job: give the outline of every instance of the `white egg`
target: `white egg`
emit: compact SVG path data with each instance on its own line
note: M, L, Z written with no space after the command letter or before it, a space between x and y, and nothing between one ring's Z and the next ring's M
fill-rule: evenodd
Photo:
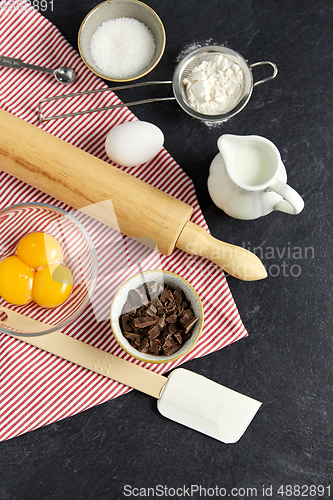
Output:
M164 136L161 130L156 126L150 123L142 121L130 121L115 127L108 133L105 143L105 149L108 156L113 162L119 165L128 167L137 166L152 160L163 147L164 140Z

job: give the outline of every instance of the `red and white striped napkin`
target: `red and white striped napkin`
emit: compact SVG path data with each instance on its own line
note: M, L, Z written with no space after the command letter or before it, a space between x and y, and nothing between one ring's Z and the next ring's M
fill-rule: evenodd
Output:
M218 267L205 259L176 250L168 257L159 254L84 215L78 215L90 235L97 250L99 277L92 303L76 321L64 329L64 333L154 371L163 373L190 359L202 356L217 350L247 335L223 273ZM79 73L77 81L66 87L57 83L52 75L25 69L0 68L0 105L3 109L108 162L104 149L105 134L114 126L137 118L126 108L39 123L37 113L37 102L44 97L106 87L104 83L87 69L76 52L53 25L32 7L22 1L7 0L0 5L0 54L21 59L33 64L54 68L64 65L72 67ZM129 388L8 336L0 332L0 440L5 440L74 414L128 392ZM162 268L178 273L190 282L202 299L205 316L205 326L200 340L192 351L174 363L154 365L136 361L121 349L112 335L109 320L110 305L115 291L124 280L137 272L139 264L142 269ZM198 203L192 182L164 148L152 161L141 166L124 170L193 206L194 210L192 221L208 229ZM70 207L18 180L0 170L0 209L21 202L40 202L49 203L70 211ZM59 114L77 109L121 102L115 94L108 92L106 97L100 94L89 95L81 102L54 101L51 112Z

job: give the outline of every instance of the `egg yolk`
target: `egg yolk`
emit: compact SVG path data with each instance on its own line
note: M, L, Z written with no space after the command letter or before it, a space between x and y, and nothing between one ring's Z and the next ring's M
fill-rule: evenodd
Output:
M20 259L16 256L10 256L0 262L0 294L3 299L12 304L17 305L24 305L29 303L32 299L32 291L35 271Z
M35 270L40 268L60 261L62 257L62 250L60 245L56 239L49 234L41 232L35 232L25 235L19 242L16 253L19 258L29 266Z
M63 303L67 299L71 292L73 285L73 280L71 272L64 264L52 264L36 271L33 282L32 297L35 302L42 307L47 308L51 308L56 307Z

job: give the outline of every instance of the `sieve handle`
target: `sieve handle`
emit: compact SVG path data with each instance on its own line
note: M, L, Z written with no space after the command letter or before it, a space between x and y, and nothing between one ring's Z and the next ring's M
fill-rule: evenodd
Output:
M55 119L71 117L100 111L110 110L122 107L128 107L140 104L144 104L153 102L162 101L175 100L175 97L148 98L148 99L112 105L91 109L83 110L75 112L45 117L43 114L42 105L47 102L55 100L77 97L80 96L95 93L102 93L112 91L134 88L145 86L164 84L172 84L172 81L150 81L148 82L143 82L132 84L86 91L49 97L42 99L38 104L38 109L39 121L43 122Z
M258 85L269 81L273 79L277 76L278 70L276 64L269 61L259 61L261 62L254 63L250 65L249 66L250 69L262 65L269 65L273 68L273 72L272 75L266 78L254 83L253 86L254 87Z

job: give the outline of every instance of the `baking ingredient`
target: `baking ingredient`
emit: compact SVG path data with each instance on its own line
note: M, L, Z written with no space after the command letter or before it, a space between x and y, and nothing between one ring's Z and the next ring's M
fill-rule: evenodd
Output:
M155 41L153 35L146 25L133 18L122 17L106 21L99 26L93 35L90 42L90 53L93 60L103 74L104 75L116 79L125 79L143 72L151 62L154 56L155 50Z
M46 266L36 272L33 282L32 293L32 297L35 302L42 307L47 308L52 308L61 305L70 295L73 285L73 280L71 272L65 265L56 263L49 266Z
M243 71L239 65L227 57L220 54L209 60L205 60L195 67L183 81L186 88L186 96L189 104L192 108L201 113L207 115L217 115L226 113L235 107L242 95L245 81Z
M134 348L143 353L168 356L178 351L192 335L191 331L198 319L191 307L191 303L187 301L183 291L179 289L174 289L168 284L163 285L155 281L150 281L135 289L130 290L120 318L120 325L124 336Z
M246 146L235 151L232 158L232 165L235 181L244 184L252 186L263 184L271 179L272 175L272 162L267 152L261 148L254 146Z
M73 279L71 271L60 261L62 257L62 249L58 241L52 236L46 233L40 232L35 232L25 235L20 241L16 250L16 255L9 256L0 262L0 296L9 303L16 305L25 305L34 300L40 307L50 308L57 307L65 301L69 296L73 287Z
M62 256L62 250L58 241L50 234L42 232L34 232L26 235L21 239L17 247L16 254L26 264L35 270L41 267L60 261Z
M19 257L13 255L8 257L7 257L0 262L0 294L3 299L12 304L17 305L24 305L29 303L32 299L32 288L35 271L21 260Z
M110 159L116 164L129 167L136 166L149 161L153 159L162 148L164 141L164 136L161 130L156 126L148 122L140 121L130 121L114 127L108 134L106 138L105 147L106 152Z

